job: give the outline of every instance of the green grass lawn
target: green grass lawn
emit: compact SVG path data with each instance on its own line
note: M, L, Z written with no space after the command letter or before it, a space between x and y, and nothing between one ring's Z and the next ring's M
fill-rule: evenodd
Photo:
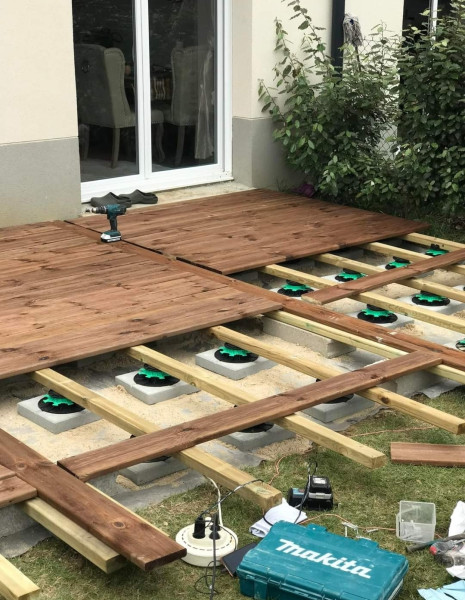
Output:
M405 546L390 529L395 528L395 517L400 499L435 502L437 510L437 534L447 535L450 515L457 501L465 498L465 469L439 468L388 464L385 468L372 471L323 448L313 448L307 454L287 456L281 460L273 485L285 492L292 485L305 485L307 460L317 458L320 474L330 477L337 506L329 513L308 513L313 522L323 525L334 533L343 534L343 528L337 514L360 527L383 528L368 535L383 548L396 552L404 552ZM107 576L58 540L47 540L13 562L42 589L42 597L48 600L116 600L149 600L206 597L207 589L201 578L205 571L178 561L147 574L129 565L117 573ZM353 427L348 433L356 439L389 455L390 441L412 441L434 443L464 443L461 438L434 428L424 429L425 424L386 409L375 416ZM190 492L173 497L159 505L141 511L142 515L172 536L216 500L216 493L211 485L204 485ZM437 587L452 581L444 569L436 563L427 551L408 554L410 568L399 600L418 599L417 587ZM260 509L234 494L223 503L224 524L237 532L241 546L255 540L248 532L249 525L261 517ZM460 388L435 400L419 399L448 412L465 417L465 388ZM219 569L216 587L222 600L241 599L238 582ZM266 462L250 471L251 475L269 481L275 474L275 462Z

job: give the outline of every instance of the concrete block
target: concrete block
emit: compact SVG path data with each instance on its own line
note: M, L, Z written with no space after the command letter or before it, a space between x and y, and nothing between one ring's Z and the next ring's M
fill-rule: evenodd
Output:
M278 442L284 441L295 437L294 433L275 425L271 429L266 432L254 433L249 433L237 432L224 436L220 440L235 447L244 452L250 451Z
M248 363L232 363L222 362L216 359L214 355L217 349L212 349L207 351L200 353L195 356L195 361L197 365L216 373L234 380L239 380L251 375L255 374L263 370L269 369L277 364L265 358L259 356L256 361Z
M282 288L280 287L274 287L276 288L272 288L268 291L271 291L277 293L278 293L278 290ZM301 297L293 297L293 299L298 300L302 300Z
M27 529L33 525L34 525L35 521L26 515L18 506L13 505L11 506L7 506L0 509L0 538L8 536Z
M306 272L309 273L314 269L315 265L315 261L311 258L305 257L306 258L297 259L289 261L282 263L282 266L286 267L293 270Z
M179 471L187 469L187 467L180 461L170 456L166 461L140 463L124 469L120 471L120 474L127 478L135 484L138 485L143 485Z
M398 298L398 300L405 303L410 306L418 306L427 310L438 313L446 315L451 315L456 312L461 310L464 308L464 304L456 300L451 299L449 304L445 306L422 306L415 304L412 300L413 295L411 296L407 296ZM420 294L420 291L416 292Z
M386 382L378 386L397 393L404 396L409 396L418 393L440 381L438 376L426 371L418 371ZM350 356L350 363L340 364L336 365L347 370L348 366L352 370L358 369L381 362L378 357L370 353L362 351L357 351Z
M364 410L366 410L376 407L375 403L367 399L357 395L354 395L349 401L335 404L327 403L321 404L304 410L303 412L323 423L328 423L338 419L340 419L351 416Z
M120 493L122 488L116 481L118 473L114 472L90 480L90 484L105 494L109 496L114 497Z
M397 319L396 321L392 323L380 324L381 326L386 328L393 329L404 327L405 325L410 324L414 322L413 318L408 316L396 313ZM352 317L357 318L357 315L366 307L364 307L359 310L355 312L350 313L347 315Z
M54 414L41 411L38 406L38 402L43 396L43 395L27 400L18 403L17 408L18 414L22 416L52 433L57 434L91 423L100 419L97 415L86 409L77 413L65 414Z
M198 391L198 388L185 382L180 381L173 385L162 387L151 387L138 384L134 382L134 377L139 371L137 371L116 376L115 380L117 384L121 385L132 395L148 405L152 405L163 401L175 398L184 394L191 394Z
M257 285L261 284L260 283L260 279L259 274L256 270L253 270L249 271L245 271L239 272L234 274L234 278L246 283Z
M264 316L262 320L264 333L280 338L285 341L307 347L327 358L332 358L346 354L355 351L354 347L348 345L299 328Z

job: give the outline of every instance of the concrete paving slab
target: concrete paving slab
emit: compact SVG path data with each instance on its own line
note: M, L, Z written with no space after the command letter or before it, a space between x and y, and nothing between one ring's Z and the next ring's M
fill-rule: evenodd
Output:
M264 333L277 337L287 342L294 343L309 348L327 358L332 358L353 352L355 348L346 344L336 341L282 322L276 321L265 316L262 320Z
M140 486L185 469L188 468L182 462L170 456L166 461L148 462L134 465L120 471L120 474L127 478L135 484Z
M380 323L381 326L390 329L394 329L403 327L414 322L414 319L408 316L396 313L397 319L394 323ZM358 319L357 315L362 311L358 310L359 311L349 313L348 315Z
M275 425L266 432L254 433L235 432L219 439L223 442L229 444L244 452L252 451L271 444L294 438L295 434L292 432Z
M446 315L451 315L461 310L465 307L464 304L456 300L451 299L449 304L445 306L423 306L415 304L412 300L413 295L409 296L405 296L397 299L400 301L405 303L410 306L420 306L420 307L430 311Z
M217 348L197 354L194 359L197 365L218 374L234 380L239 380L267 369L274 367L277 364L265 358L259 356L257 360L249 363L229 363L220 361L214 357Z
M308 415L317 419L324 424L343 418L349 417L364 410L375 408L376 403L355 394L351 399L345 402L335 404L327 403L321 404L305 410L303 412Z
M91 423L100 419L100 417L86 409L79 412L67 414L56 414L44 412L39 408L38 403L43 395L22 401L17 404L17 410L18 414L29 420L52 433L57 434Z
M134 371L126 374L115 376L116 383L124 387L126 391L146 404L151 405L164 401L178 397L184 394L191 394L198 391L198 388L185 382L180 381L173 385L161 387L151 387L138 384L134 382L134 377L139 371Z

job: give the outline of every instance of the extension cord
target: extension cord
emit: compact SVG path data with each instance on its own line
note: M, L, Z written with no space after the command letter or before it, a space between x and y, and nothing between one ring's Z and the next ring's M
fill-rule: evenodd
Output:
M176 537L176 542L186 548L187 552L186 556L181 559L194 566L206 567L213 566L213 544L214 540L209 537L211 533L211 521L207 523L205 538L197 539L193 537L194 529L194 524L189 525L179 531ZM221 527L218 531L219 539L215 540L216 565L220 565L220 559L224 556L234 551L237 547L238 539L235 533L228 529Z

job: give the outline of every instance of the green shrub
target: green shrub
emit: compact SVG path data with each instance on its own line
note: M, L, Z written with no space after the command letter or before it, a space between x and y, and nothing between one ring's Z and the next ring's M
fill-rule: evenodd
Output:
M396 96L391 91L397 84L397 76L393 54L394 42L387 37L383 27L377 28L367 48L360 52L348 44L344 49L344 68L339 69L333 65L320 34L321 28L315 27L307 11L298 0L288 2L294 13L292 17L300 20L299 28L303 33L302 43L298 53L291 51L291 43L281 21L276 21L276 50L280 58L274 69L275 88L270 88L261 80L259 90L260 98L264 104L263 111L269 111L276 125L274 135L284 146L288 163L307 177L321 197L352 204L356 201L371 208L377 203L391 201L392 190L383 173L391 173L392 157L381 151L379 145L387 129L395 119L397 108Z
M400 192L414 200L416 204L432 211L453 214L463 210L465 180L465 0L458 0L452 3L451 14L438 18L436 31L411 29L406 37L406 42L399 53L399 70L401 81L399 96L401 111L398 132L400 151L396 160Z

